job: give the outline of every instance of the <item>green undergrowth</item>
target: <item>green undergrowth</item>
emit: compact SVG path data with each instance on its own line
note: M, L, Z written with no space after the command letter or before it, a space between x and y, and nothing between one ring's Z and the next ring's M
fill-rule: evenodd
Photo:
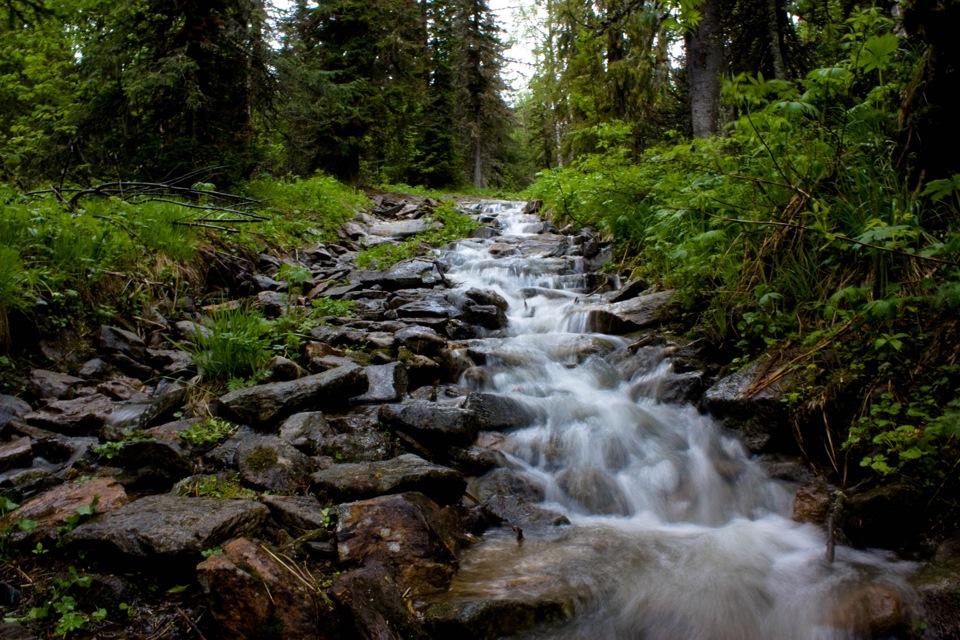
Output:
M721 137L656 146L637 158L630 152L630 127L613 121L590 129L602 149L565 167L542 172L526 195L544 200L555 220L595 227L616 243L613 270L675 289L694 333L736 348L742 365L765 353L773 356L771 374L790 375L795 385L789 400L796 416L820 425L818 433L799 434L800 443L812 458L826 460L839 477L852 481L865 474L921 485L931 490L957 480L957 406L960 382L954 359L960 347L954 320L960 300L960 176L925 180L898 145L898 99L914 76L917 58L892 32L893 22L876 8L858 12L848 21L840 58L795 83L742 74L726 80L725 102L738 115Z
M369 202L361 194L328 177L318 176L308 179L260 179L244 186L248 196L262 200L253 217L195 208L210 205L204 199L175 202L140 201L135 203L88 194L70 208L52 191L23 195L7 185L0 185L0 352L20 351L16 330L49 335L67 328L82 336L102 323L123 323L139 315L144 306L164 298L175 300L183 296L202 296L205 270L221 253L257 253L269 250L285 249L335 237L335 230ZM280 274L297 291L297 273ZM216 186L205 183L197 189L212 190Z
M392 242L380 244L366 249L356 255L356 265L360 268L385 269L401 261L419 255L432 248L436 248L453 241L464 238L479 225L472 217L457 210L456 203L448 200L434 210L428 220L435 221L437 224L402 242L396 243Z

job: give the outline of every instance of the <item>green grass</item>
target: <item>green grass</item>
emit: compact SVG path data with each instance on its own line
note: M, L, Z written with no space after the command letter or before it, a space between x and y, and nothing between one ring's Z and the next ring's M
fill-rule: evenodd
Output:
M195 343L183 345L191 354L200 371L201 379L205 381L223 381L249 378L261 370L271 358L271 343L268 337L271 325L258 311L242 306L234 308L224 308L211 314L206 325L207 332L199 329Z
M453 201L447 201L434 210L433 214L428 219L435 220L441 224L419 233L405 241L397 243L385 243L368 248L357 254L356 265L360 268L386 269L401 261L421 254L431 248L435 248L467 236L478 224L472 217L457 210L456 205Z

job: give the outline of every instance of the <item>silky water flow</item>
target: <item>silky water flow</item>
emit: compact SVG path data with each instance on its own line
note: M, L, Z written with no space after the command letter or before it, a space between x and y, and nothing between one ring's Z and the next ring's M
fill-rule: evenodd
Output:
M470 346L487 354L483 381L462 381L476 390L505 395L526 405L538 419L531 426L511 432L498 446L515 468L544 489L544 506L567 515L570 525L529 529L520 543L508 527L490 533L464 553L458 575L443 599L452 603L499 599L550 599L568 603L572 616L566 623L528 631L522 638L674 640L834 640L859 638L858 623L838 605L866 589L879 588L897 593L907 607L912 597L905 578L917 567L880 552L837 547L833 563L826 559L826 534L818 527L791 521L792 491L768 477L734 436L693 407L657 401L658 382L672 370L662 347L645 347L632 354L623 338L586 332L587 309L604 301L583 292L585 277L578 259L557 254L557 236L538 235L544 225L538 217L524 214L519 203L498 202L482 204L482 212L497 218L504 236L490 240L464 240L442 259L449 267L448 278L464 290L473 287L496 291L509 302L507 336L473 340Z

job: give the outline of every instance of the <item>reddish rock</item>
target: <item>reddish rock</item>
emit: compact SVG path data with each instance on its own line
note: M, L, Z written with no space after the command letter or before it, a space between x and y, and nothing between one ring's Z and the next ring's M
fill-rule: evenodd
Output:
M127 495L123 487L111 478L100 477L76 484L65 484L45 492L8 515L6 519L24 519L37 521L37 527L30 533L18 532L14 534L15 540L36 539L57 540L57 528L63 526L67 518L76 514L78 508L86 507L98 498L94 513L101 514L116 510L129 502Z
M838 628L852 631L855 637L869 637L873 638L895 636L898 631L910 629L914 621L912 613L905 605L899 593L891 588L878 585L863 585L858 588L851 589L842 594L829 616L828 625Z
M801 486L796 493L794 501L792 518L794 521L822 525L827 522L830 512L832 500L829 489L825 485L813 483Z
M350 611L357 632L361 638L381 640L425 640L429 637L422 629L403 601L401 591L395 584L382 564L372 561L369 566L340 575L332 588L332 594L336 601Z
M378 561L393 569L399 586L403 590L410 589L410 594L417 595L441 591L448 587L456 565L457 541L450 533L443 514L437 504L421 493L410 492L339 505L336 511L338 521L336 535L340 561L345 564L362 565L371 561Z
M211 614L220 626L220 637L239 639L270 637L290 640L340 638L331 607L319 598L309 575L297 567L292 561L282 564L262 547L242 537L227 544L220 555L212 555L197 566L198 581L208 601Z

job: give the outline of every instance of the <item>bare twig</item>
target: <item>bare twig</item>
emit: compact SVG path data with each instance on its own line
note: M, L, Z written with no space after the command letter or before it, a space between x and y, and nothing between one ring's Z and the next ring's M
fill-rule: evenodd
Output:
M181 617L185 620L193 632L202 640L207 640L204 636L197 625L178 607L176 607L176 610Z

